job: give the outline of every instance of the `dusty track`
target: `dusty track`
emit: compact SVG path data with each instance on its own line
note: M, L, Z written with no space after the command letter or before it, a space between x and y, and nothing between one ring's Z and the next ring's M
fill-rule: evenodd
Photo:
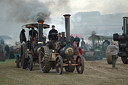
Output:
M38 66L34 66L34 70L30 72L31 71L20 69L22 68L16 68L15 65L14 60L9 60L5 62L0 62L0 85L128 85L128 64L126 65L123 64L120 59L118 59L116 67L117 67L116 69L112 69L112 66L107 64L106 60L96 61L85 61L85 70L83 74L77 74L76 71L73 73L68 73L64 71L62 75L56 75L55 70L51 70L50 73L44 73L40 72Z

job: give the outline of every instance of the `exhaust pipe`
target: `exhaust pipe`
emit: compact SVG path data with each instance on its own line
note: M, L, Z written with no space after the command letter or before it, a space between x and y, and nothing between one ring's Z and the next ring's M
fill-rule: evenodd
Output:
M69 43L70 41L70 16L72 15L68 14L66 14L64 15L65 19L65 23L66 35L66 43Z
M128 17L123 17L123 34L124 34L128 35Z
M43 25L44 21L42 18L38 17L37 19L38 25L38 34L39 32L38 36L39 40L38 38L38 42L42 42L43 29Z

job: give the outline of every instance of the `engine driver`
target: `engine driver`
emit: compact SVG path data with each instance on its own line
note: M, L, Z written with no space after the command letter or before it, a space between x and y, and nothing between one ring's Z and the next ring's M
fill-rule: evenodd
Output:
M58 40L58 31L56 30L54 25L52 25L52 29L49 31L49 35L48 36L49 40L48 44L49 48L53 49L51 48L53 48L53 44Z
M58 40L58 36L56 35L58 35L58 31L56 30L54 25L52 25L52 29L49 31L49 35L48 36L49 40L53 41L57 41Z
M31 28L33 29L29 31L30 40L33 41L37 40L36 39L36 35L37 37L38 33L34 28L34 27Z

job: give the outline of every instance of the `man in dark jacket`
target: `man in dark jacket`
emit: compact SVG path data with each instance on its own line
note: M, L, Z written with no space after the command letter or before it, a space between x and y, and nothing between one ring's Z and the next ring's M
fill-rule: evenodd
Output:
M50 41L54 40L54 41L58 40L58 36L56 35L58 35L58 31L56 30L54 25L52 25L52 29L49 31L49 35L48 36L49 40L52 40Z
M77 42L77 47L79 47L80 38L79 38L77 34L74 40L74 42Z
M23 41L26 42L25 30L23 28L20 33L20 40L21 44Z

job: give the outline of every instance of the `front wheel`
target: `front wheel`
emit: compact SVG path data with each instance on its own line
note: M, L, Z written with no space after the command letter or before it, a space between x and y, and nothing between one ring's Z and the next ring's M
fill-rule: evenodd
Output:
M84 59L82 55L79 55L78 57L77 55L76 64L78 64L76 67L77 73L82 74L84 70Z
M33 69L33 58L31 54L29 54L28 67L28 68L31 72Z
M59 75L61 75L63 71L63 61L61 56L57 56L56 61L56 73Z
M39 63L41 64L41 67L40 68L43 73L48 73L50 71L51 67L51 65L47 58L46 58L42 61L44 62Z

